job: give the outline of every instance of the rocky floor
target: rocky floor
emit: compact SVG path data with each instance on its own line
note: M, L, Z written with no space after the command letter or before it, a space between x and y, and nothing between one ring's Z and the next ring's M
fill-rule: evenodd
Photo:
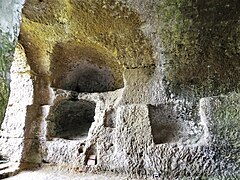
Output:
M95 174L79 173L71 172L64 170L57 170L56 168L48 167L44 167L40 169L33 171L24 171L15 176L9 178L5 178L8 180L126 180L130 179L130 178L122 176L119 176L111 174L103 173L105 174Z

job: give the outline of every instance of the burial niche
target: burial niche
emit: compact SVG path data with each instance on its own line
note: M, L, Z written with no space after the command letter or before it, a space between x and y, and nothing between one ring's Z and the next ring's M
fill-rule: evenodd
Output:
M49 119L54 125L54 132L52 132L52 136L54 136L58 138L71 139L85 139L87 136L92 123L94 120L95 110L96 104L93 102L88 101L84 100L75 101L69 100L63 100L63 101L59 103L52 114L52 115Z
M149 105L148 107L149 111L149 115L152 133L154 143L156 144L173 143L178 142L181 138L183 135L183 128L181 123L177 121L177 120L174 114L175 114L171 105L167 105L162 105L155 106Z
M66 90L70 90L78 92L86 92L90 93L97 92L103 92L110 91L115 89L114 84L114 78L112 74L111 69L107 67L100 67L94 64L91 64L86 62L82 62L82 64L74 68L61 80L60 79L61 88Z
M111 91L124 87L123 78L122 74L123 70L122 68L112 56L104 54L95 48L87 47L81 47L80 45L72 43L65 44L58 44L55 46L51 60L51 66L50 68L52 76L52 81L51 85L53 88L62 89L73 91L80 93L85 93L104 92Z

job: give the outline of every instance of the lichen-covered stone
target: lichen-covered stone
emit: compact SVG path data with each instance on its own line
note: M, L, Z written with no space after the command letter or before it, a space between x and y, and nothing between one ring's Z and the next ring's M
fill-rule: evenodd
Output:
M215 0L206 1L174 0L163 0L159 2L158 10L159 18L159 23L158 32L160 35L163 45L165 57L164 63L166 80L170 82L171 91L180 95L188 93L189 95L194 94L198 96L207 96L216 95L233 91L239 89L239 71L240 63L239 58L240 46L239 26L240 14L238 10L239 4L236 0L230 1L225 0L221 1Z

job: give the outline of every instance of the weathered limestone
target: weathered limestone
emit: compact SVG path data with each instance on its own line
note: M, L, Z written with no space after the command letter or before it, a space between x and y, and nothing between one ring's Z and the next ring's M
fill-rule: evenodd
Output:
M27 61L24 50L19 43L15 49L14 60L11 69L11 81L10 85L11 91L7 109L6 112L5 118L2 124L0 134L1 148L0 150L2 155L7 156L13 162L19 162L22 157L22 153L24 144L23 144L25 136L24 134L26 126L27 116L28 112L28 108L33 102L33 80L30 74L30 68Z
M34 167L47 163L78 171L112 171L126 174L130 177L147 178L156 173L160 175L160 179L235 178L239 176L239 110L239 93L229 93L238 90L239 84L238 40L233 42L224 35L220 40L214 39L212 44L207 41L211 48L219 48L206 51L205 36L199 28L203 27L210 30L204 19L202 12L205 8L208 13L218 16L222 5L228 5L225 1L217 4L217 9L212 9L213 0L209 4L183 1L152 0L143 1L121 0L93 1L64 0L48 1L27 0L23 12L23 20L19 40L23 47L16 50L16 54L21 51L23 55L15 61L12 67L11 95L6 115L1 132L0 154L6 155L13 161L21 162L21 168ZM225 21L220 13L221 22L215 26L211 18L210 25L216 30L219 25L222 34L226 26L231 40L238 31L234 25L221 23ZM221 39L225 48L224 61L222 52L218 55ZM229 3L230 8L234 9L234 3ZM234 14L234 21L239 18ZM225 67L220 67L222 60ZM192 10L188 15L188 8ZM228 95L222 96L221 92ZM234 77L233 81L228 80Z
M12 40L10 41L16 40L17 37L19 33L19 29L21 17L21 10L23 5L25 1L23 0L2 0L0 3L0 11L1 9L0 16L0 28L1 32L8 34L8 38ZM3 35L2 33L1 35Z
M10 86L10 80L9 78L11 63L13 59L14 49L15 44L16 46L17 37L19 33L20 30L19 25L20 27L21 14L22 4L25 3L21 0L2 0L0 3L0 65L0 118L0 124L2 123L7 105L10 92L9 88Z
M230 173L235 174L240 174L240 170L239 168L240 164L239 159L240 154L239 153L239 144L238 140L240 135L239 133L240 123L240 98L238 93L232 93L227 96L222 96L205 98L201 99L200 103L202 118L206 119L206 127L207 125L209 135L207 140L216 150L217 156L222 165L222 170L224 170L226 174Z
M109 129L108 124L105 123L106 118L110 114L115 111L119 103L120 97L121 99L122 89L116 91L98 94L99 93L87 94L77 94L76 92L72 92L61 90L53 91L54 95L53 94L54 99L50 108L48 117L45 118L46 124L46 142L42 144L44 149L43 158L45 162L56 163L66 167L70 166L70 167L83 170L85 164L87 164L89 153L93 147L93 146L98 147L95 145L99 133L103 133L106 128ZM73 138L60 138L56 133L56 125L52 118L57 113L55 110L58 105L62 102L71 101L71 100L75 102L85 102L83 103L92 102L96 103L96 109L94 109L94 122L92 122L87 136L77 136ZM99 159L99 155L98 150L97 148L95 154L89 154L92 155L97 155L97 163ZM115 116L112 117L111 121L116 121ZM83 121L84 124L84 119L79 117L79 121ZM80 133L81 129L76 129ZM111 125L116 123L117 122L112 122ZM69 108L73 108L70 105ZM83 109L79 109L80 112ZM73 117L76 114L72 114Z

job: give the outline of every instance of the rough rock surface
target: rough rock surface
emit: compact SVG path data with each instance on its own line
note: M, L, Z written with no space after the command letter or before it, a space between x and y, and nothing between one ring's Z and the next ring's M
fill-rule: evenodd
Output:
M0 65L0 118L0 124L1 124L4 117L5 112L9 96L9 92L10 80L9 78L11 63L13 59L14 49L15 44L16 46L17 37L19 33L20 29L19 27L20 25L21 14L22 4L24 3L23 0L2 0L0 3Z
M116 175L112 173L99 173L95 174L91 173L78 173L71 171L70 172L66 170L59 169L52 167L45 167L38 170L32 171L25 171L13 177L9 178L6 179L9 180L18 180L20 179L35 180L37 176L38 180L50 180L48 179L55 180L105 180L109 179L120 180L127 180L128 178L127 176L121 175Z
M9 99L5 117L1 127L0 136L0 143L1 145L0 154L10 158L10 161L14 162L16 161L20 161L22 157L22 152L24 144L23 142L25 137L25 131L29 109L29 108L33 103L33 80L30 75L30 68L27 61L23 47L19 44L18 44L15 51L14 58L11 69L11 81L10 85L11 91Z
M12 91L5 119L2 126L0 152L15 161L21 161L21 167L38 166L43 162L78 171L94 172L109 171L126 174L129 178L150 178L155 173L161 179L169 179L239 178L240 173L239 154L239 81L239 41L239 14L237 1L224 1L211 0L207 2L180 0L148 0L144 1L122 0L59 0L49 1L27 0L24 7L19 42L22 46L23 57L15 56L15 62L20 64L12 67ZM23 91L15 91L19 87ZM223 14L230 13L229 17Z

